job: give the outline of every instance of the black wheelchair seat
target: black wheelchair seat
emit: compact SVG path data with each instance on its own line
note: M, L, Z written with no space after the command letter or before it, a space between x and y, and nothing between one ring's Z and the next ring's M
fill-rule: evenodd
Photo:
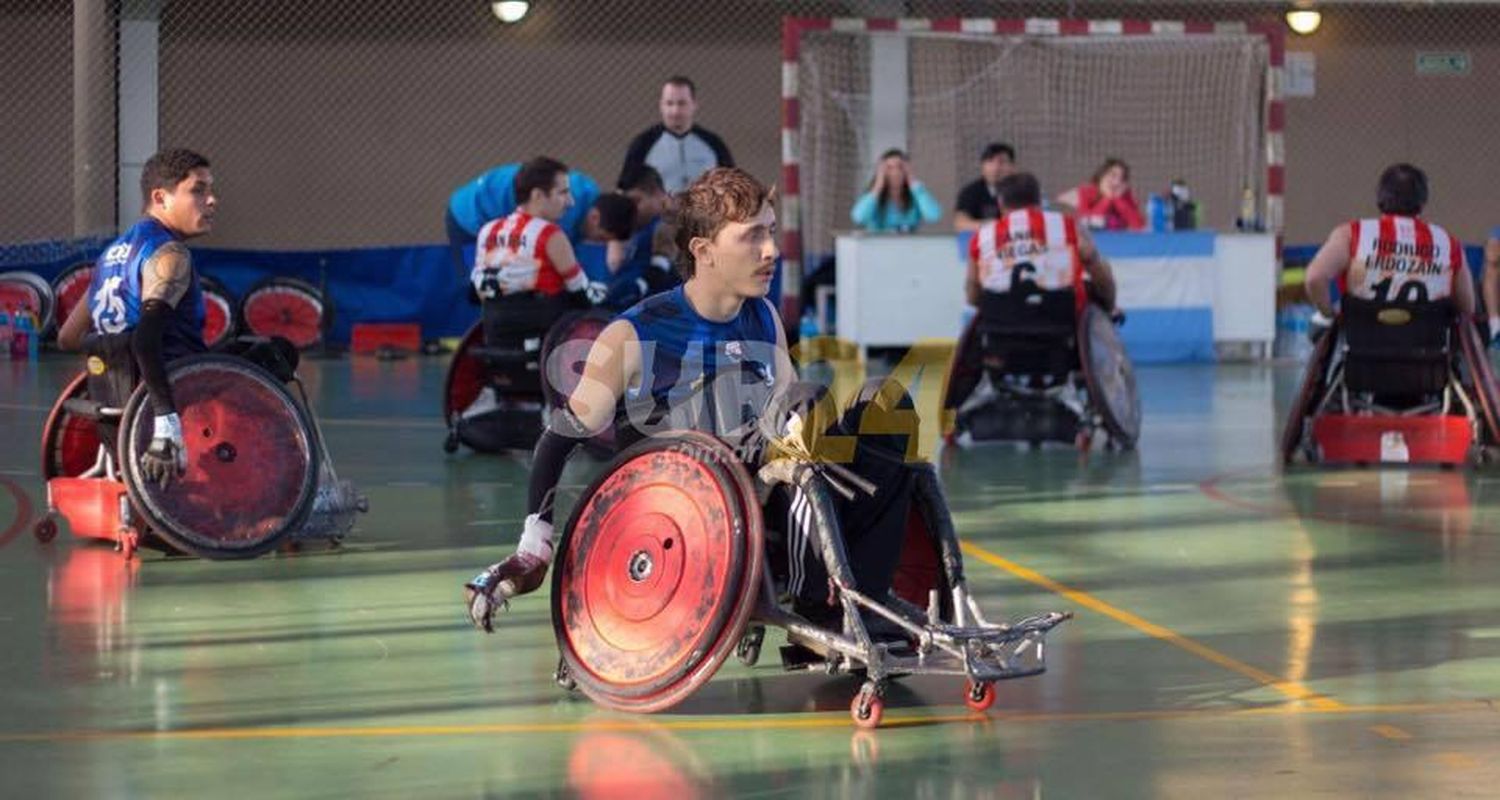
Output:
M1453 354L1451 339L1456 312L1451 302L1399 303L1373 301L1347 296L1343 303L1343 327L1345 347L1345 384L1350 391L1384 396L1409 397L1441 393L1447 385Z
M1079 368L1075 296L1072 290L987 293L980 304L976 327L980 345L980 355L986 371L993 376L1005 375L1063 379Z

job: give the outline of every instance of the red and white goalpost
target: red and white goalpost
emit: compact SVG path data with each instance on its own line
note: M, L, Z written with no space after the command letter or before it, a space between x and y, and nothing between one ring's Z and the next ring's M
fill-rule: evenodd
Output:
M979 150L991 140L1015 145L1021 167L1037 174L1049 196L1085 181L1102 159L1113 155L1129 161L1138 198L1164 190L1171 178L1185 178L1204 209L1204 227L1232 227L1248 188L1266 229L1280 235L1283 220L1285 115L1280 91L1285 32L1273 23L1052 19L889 19L789 17L783 20L781 197L784 253L783 314L795 321L803 258L833 251L833 234L849 228L848 209L867 182L876 154L890 146L909 150L915 170L947 207L961 185L977 176Z

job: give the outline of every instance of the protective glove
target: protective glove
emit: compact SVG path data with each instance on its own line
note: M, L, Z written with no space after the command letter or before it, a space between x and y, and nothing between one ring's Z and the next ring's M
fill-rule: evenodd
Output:
M480 268L472 271L471 276L471 283L474 287L476 293L482 300L494 300L500 295L500 289L498 278L499 270L487 268Z
M591 281L586 286L584 290L587 298L591 304L597 305L605 300L609 293L609 286L603 282L595 281Z
M140 457L140 469L148 482L154 482L164 489L177 477L185 473L187 465L187 459L180 417L176 412L165 415L159 415L154 418L153 438L147 450Z

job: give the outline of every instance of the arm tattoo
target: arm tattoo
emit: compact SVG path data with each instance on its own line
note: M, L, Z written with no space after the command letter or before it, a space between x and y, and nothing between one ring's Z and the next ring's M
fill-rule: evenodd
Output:
M142 268L142 300L160 299L174 308L186 293L191 282L192 270L189 252L181 242L170 242L157 249Z

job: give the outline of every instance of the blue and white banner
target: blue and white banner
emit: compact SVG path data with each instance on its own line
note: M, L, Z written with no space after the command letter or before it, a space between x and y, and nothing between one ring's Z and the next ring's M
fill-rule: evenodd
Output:
M1128 315L1120 334L1133 363L1161 363L1215 360L1213 313L1215 286L1215 233L1208 230L1159 234L1094 232L1093 239L1113 270L1118 290L1117 304ZM967 260L969 233L958 235L960 258Z
M1211 361L1215 359L1213 328L1215 234L1211 232L1182 232L1169 234L1099 233L1093 236L1101 253L1111 263L1118 287L1118 305L1128 316L1119 333L1133 361L1140 363Z

